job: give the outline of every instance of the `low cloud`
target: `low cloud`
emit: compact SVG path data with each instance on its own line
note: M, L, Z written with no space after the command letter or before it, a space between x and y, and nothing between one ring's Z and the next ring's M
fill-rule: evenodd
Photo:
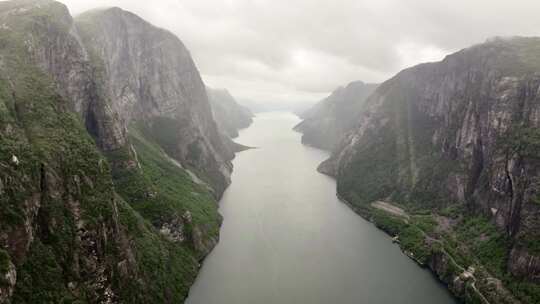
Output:
M206 83L213 87L227 87L238 99L277 104L314 102L326 95L336 87L355 80L370 82L382 82L403 68L423 62L440 60L448 53L485 41L488 37L521 35L526 36L540 35L540 1L534 0L501 1L495 0L460 0L448 1L426 0L345 0L337 1L315 0L233 0L218 1L203 0L64 0L74 14L98 7L116 6L132 11L154 24L167 29L178 35L190 50Z

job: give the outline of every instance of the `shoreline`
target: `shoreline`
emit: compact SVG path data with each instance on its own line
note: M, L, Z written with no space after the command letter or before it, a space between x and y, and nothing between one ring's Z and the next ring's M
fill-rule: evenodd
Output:
M459 273L451 273L453 280L448 282L444 277L448 277L448 273L442 273L440 267L441 262L448 264L453 264L454 267L458 269L464 269L463 267L457 264L451 255L447 253L443 248L436 252L431 248L433 251L430 255L428 262L424 263L414 256L414 253L404 249L400 243L397 243L402 253L417 264L419 267L428 269L440 283L444 284L445 287L454 298L462 303L470 303L467 301L474 299L478 299L485 304L491 304L480 291L479 291L475 285L475 281L469 284L470 277L462 277L466 270ZM353 205L336 191L336 196L338 200L345 204L354 212L364 219L372 224L378 229L390 237L390 241L393 241L393 235L378 225L376 221L373 219L373 215L367 210L363 211ZM472 290L476 295L470 294Z

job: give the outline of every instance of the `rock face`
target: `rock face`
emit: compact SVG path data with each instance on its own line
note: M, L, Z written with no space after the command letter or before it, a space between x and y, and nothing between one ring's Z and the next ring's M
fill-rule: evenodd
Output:
M232 154L229 144L217 131L201 79L186 49L175 36L152 26L132 14L116 9L90 12L75 24L65 5L49 0L22 0L0 2L0 303L179 303L184 300L199 268L199 263L218 241L221 220L215 199L228 184ZM214 195L209 189L208 183L215 188Z
M90 134L92 134L101 150L106 151L118 149L126 145L126 127L118 113L111 106L111 98L99 90L98 81L95 76L95 70L85 48L82 44L78 31L71 16L66 8L58 6L52 7L49 1L10 1L6 6L11 5L18 8L20 14L26 13L29 6L35 5L33 9L40 9L49 13L51 17L40 21L34 20L35 24L32 35L28 35L29 51L36 63L54 79L57 91L64 98L70 101L71 110L80 114ZM2 12L5 17L14 16L16 9Z
M115 303L117 294L112 290L121 287L128 287L129 283L121 283L115 275L117 263L127 258L130 248L129 244L123 243L125 228L121 226L118 211L120 207L114 193L107 163L100 154L78 119L72 114L70 102L61 97L50 77L41 69L40 62L33 60L43 40L44 31L48 28L54 32L70 18L58 18L68 13L64 6L46 1L22 2L3 2L0 6L2 28L0 32L2 43L0 50L1 65L0 132L0 255L0 302L5 303L19 303L58 302L83 294L86 301L97 303ZM113 253L107 250L112 247L116 249Z
M355 125L356 119L361 112L365 101L378 86L375 84L367 84L360 81L349 83L346 87L341 87L336 90L328 97L321 101L312 108L302 113L302 117L303 121L293 128L299 132L303 133L302 140L303 143L322 149L331 150L338 144L343 134Z
M379 86L366 102L364 111L360 114L355 125L346 135L330 158L319 167L321 171L337 177L339 194L353 204L364 204L375 200L387 198L416 209L439 210L447 206L462 205L467 215L481 215L490 219L508 239L508 248L500 248L508 257L504 271L518 279L539 283L540 230L540 38L516 38L494 39L448 56L442 62L423 64L403 71Z
M205 87L189 52L180 40L170 32L155 27L133 14L116 8L87 12L77 17L76 24L90 58L101 81L100 87L108 100L113 113L117 113L125 127L137 123L141 123L158 138L165 151L184 166L195 171L209 182L219 197L229 183L232 166L230 162L234 155L218 131L213 118Z
M162 144L170 155L205 178L213 186L218 198L230 182L231 160L234 156L230 142L219 134L214 121L204 85L187 49L177 37L167 31L154 27L137 16L117 8L98 10L81 15L75 22L66 10L51 10L51 19L38 23L29 39L31 46L29 50L39 66L54 78L57 91L69 101L73 111L81 115L88 131L94 138L102 151L114 151L128 146L127 129L130 124L143 123L151 132L159 133ZM10 5L24 11L26 5L36 5L46 10L49 1L12 1ZM3 14L12 15L13 10Z
M237 137L239 129L247 128L253 121L253 113L247 108L241 105L239 105L232 95L226 89L214 89L206 87L212 109L213 116L217 124L219 129L231 138Z

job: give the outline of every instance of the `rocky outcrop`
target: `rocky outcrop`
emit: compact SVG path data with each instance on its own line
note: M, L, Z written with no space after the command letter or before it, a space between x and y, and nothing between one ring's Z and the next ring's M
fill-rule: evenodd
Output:
M295 126L294 130L303 133L302 140L304 144L310 145L321 149L332 150L339 142L343 134L352 127L354 126L356 119L361 112L365 101L373 91L377 88L377 84L367 84L360 81L349 83L346 87L341 87L336 90L329 96L310 109L301 113L302 122Z
M100 88L109 101L108 105L113 113L117 113L125 127L132 124L141 124L154 136L169 155L177 160L184 166L193 170L212 185L219 198L229 183L232 166L230 160L235 156L226 141L218 131L213 118L205 87L189 52L180 40L170 32L155 27L133 14L117 8L90 11L77 17L76 24L100 83Z
M329 160L321 165L320 170L337 177L339 194L353 204L363 204L379 199L390 198L414 209L439 210L447 206L463 205L467 215L481 215L490 219L509 240L509 248L502 248L509 257L505 271L521 279L537 282L540 232L540 174L540 38L516 38L494 39L448 56L441 62L424 64L404 70L381 85L367 100L363 111L358 117L355 125L345 136Z
M224 132L229 138L234 138L238 136L238 130L249 127L253 121L254 114L247 108L241 105L239 105L232 95L225 89L214 89L206 87L212 109L212 113L220 131Z

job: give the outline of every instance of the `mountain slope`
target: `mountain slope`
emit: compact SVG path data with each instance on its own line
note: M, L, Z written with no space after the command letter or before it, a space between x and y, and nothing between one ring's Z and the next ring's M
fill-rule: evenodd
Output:
M188 51L180 40L169 32L155 27L133 14L117 8L94 10L76 17L76 24L98 75L102 80L102 89L111 101L109 105L125 124L126 128L133 123L143 121L165 151L184 166L193 170L202 178L211 184L219 198L230 182L231 160L234 156L224 138L220 134L213 119L205 87L197 69Z
M471 302L478 297L478 291L492 303L518 303L516 297L526 304L540 301L540 233L540 178L540 38L495 39L448 56L442 62L423 64L403 71L381 85L367 101L365 110L360 115L354 128L348 132L330 159L320 166L321 171L338 177L338 194L359 212L370 217L377 213L370 203L377 200L392 201L414 214L428 214L436 220L429 226L438 228L429 237L441 241L445 249L433 245L429 239L417 238L417 253L421 252L422 257L456 293ZM448 254L454 258L463 257L462 266L472 265L477 271L477 281L452 281L460 273L449 267ZM379 225L394 233L404 232L399 224L390 230L387 220L379 220ZM505 296L503 285L510 289L516 298Z
M106 160L99 154L91 138L75 115L70 112L70 103L59 95L49 77L31 59L31 49L37 45L28 43L27 34L44 24L42 19L62 15L67 11L64 7L45 1L34 2L5 2L0 5L4 27L0 32L2 67L0 110L0 203L0 235L2 263L1 267L0 302L28 303L69 301L79 294L87 301L93 302L106 301L115 297L113 288L126 287L130 282L123 283L117 275L119 265L131 251L128 243L124 243L125 231L119 222L118 210L123 208L122 203L116 199ZM111 245L116 250L110 251Z
M118 104L112 89L114 85L103 69L105 60L84 46L78 29L65 6L55 1L43 0L25 0L0 3L0 162L0 303L178 303L184 300L198 271L200 261L216 244L221 221L213 189L190 172L188 166L205 173L203 166L187 156L182 164L171 156L187 142L171 137L154 136L161 126L177 126L184 109L197 120L181 125L184 129L171 128L172 135L179 131L195 133L197 143L187 141L193 151L201 147L208 150L199 151L200 158L216 166L220 160L226 168L212 180L222 187L227 184L229 164L218 155L231 156L229 151L212 154L223 143L210 143L212 134L217 133L214 122L206 121L211 114L204 92L200 95L198 74L188 58L184 63L188 68L187 79L194 79L193 87L185 87L185 95L202 97L189 99L183 107L162 105L162 99L154 99L150 114L130 114L127 105ZM139 86L150 87L146 71L135 75L127 74L114 79L120 82L139 77ZM161 91L167 96L175 87Z
M293 128L299 132L303 133L302 142L322 149L331 150L339 143L342 134L343 134L354 125L355 119L359 114L365 101L376 88L377 84L367 84L360 81L349 83L346 87L338 88L328 97L321 101L313 107L301 114L303 121Z
M217 124L219 129L231 138L237 137L239 129L247 128L253 121L253 113L247 108L238 104L232 95L226 89L214 89L206 87L212 109L213 116Z

